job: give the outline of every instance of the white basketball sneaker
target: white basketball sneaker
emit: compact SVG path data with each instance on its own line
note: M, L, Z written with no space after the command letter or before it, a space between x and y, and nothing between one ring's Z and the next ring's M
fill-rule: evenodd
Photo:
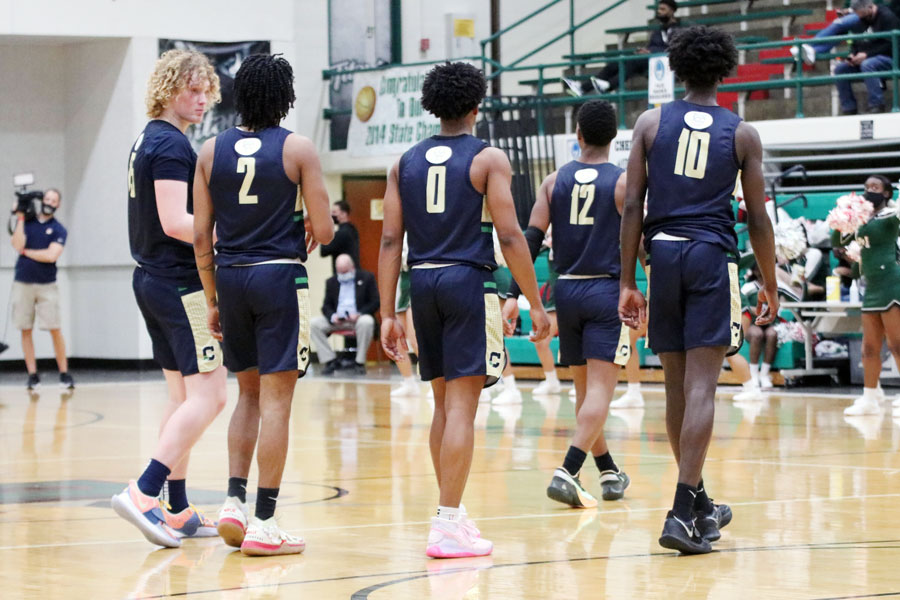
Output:
M412 382L403 381L399 386L392 389L390 393L391 398L419 397L420 393L419 386Z
M249 556L266 556L303 553L305 546L305 541L301 537L290 535L278 527L274 516L264 521L251 516L243 542L240 547L243 554Z
M763 400L764 396L761 390L754 386L745 388L740 392L735 394L731 399L735 402L753 402Z
M493 398L493 402L495 405L514 404L522 404L522 396L520 391L516 388L505 388L500 394Z
M844 409L844 415L849 416L878 415L881 409L878 400L864 394L863 396L856 398L853 404Z
M644 407L644 400L640 391L630 390L618 398L610 402L610 408L616 409L627 408L640 408Z
M227 497L219 513L217 529L219 536L222 537L226 544L230 546L240 548L244 539L247 529L249 516L249 512L246 504L242 502L236 497Z
M434 558L460 558L480 556L485 556L491 554L493 547L492 542L474 535L472 528L459 522L433 517L431 521L431 529L429 533L426 550L427 555Z
M561 385L558 379L545 379L533 389L532 394L535 395L548 395L559 394L561 391Z
M773 383L769 374L764 374L760 373L759 378L759 385L760 389L765 390L770 390L774 388Z

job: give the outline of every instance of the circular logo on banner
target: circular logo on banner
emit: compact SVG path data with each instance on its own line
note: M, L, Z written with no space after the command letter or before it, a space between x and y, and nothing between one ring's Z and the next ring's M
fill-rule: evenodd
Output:
M573 159L578 159L581 154L581 150L580 146L576 140L572 140L570 148L570 154Z
M376 94L374 89L370 86L364 86L359 92L355 100L355 112L358 119L362 122L368 121L373 115L376 103Z
M665 72L665 67L662 60L658 60L655 62L654 73L655 77L660 81L664 78Z
M586 169L581 169L575 172L574 177L577 182L581 184L587 184L593 181L599 176L598 171L592 168L584 168Z
M698 130L706 129L713 124L713 116L705 112L695 111L690 111L684 115L684 122L693 129Z
M437 165L442 164L450 158L452 154L452 149L447 146L435 146L427 151L425 157L427 161L431 164Z
M244 138L237 141L234 146L236 152L243 156L250 156L256 153L261 147L262 141L258 138L252 137L254 138Z

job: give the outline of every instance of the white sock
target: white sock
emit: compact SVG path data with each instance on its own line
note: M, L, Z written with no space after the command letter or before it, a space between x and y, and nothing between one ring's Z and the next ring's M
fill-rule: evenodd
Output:
M517 389L516 381L514 375L510 375L503 377L504 387L505 390L513 390Z
M544 372L545 380L547 381L554 382L558 382L558 377L556 372L555 369L551 371L546 371Z
M455 522L459 521L460 517L461 509L460 507L449 507L439 506L437 512L437 516L438 518L450 521Z
M879 388L870 388L864 387L863 398L868 400L872 402L878 402L879 396L878 391L879 393Z
M641 382L636 382L638 383L628 383L627 386L627 392L632 393L632 392L640 394L641 386Z
M418 386L418 382L416 377L415 376L411 376L407 378L404 378L404 384L410 387L416 387Z
M771 368L771 364L769 363L763 362L760 371L760 375L765 376L769 374Z
M751 380L754 381L758 381L759 373L759 365L757 364L750 364Z

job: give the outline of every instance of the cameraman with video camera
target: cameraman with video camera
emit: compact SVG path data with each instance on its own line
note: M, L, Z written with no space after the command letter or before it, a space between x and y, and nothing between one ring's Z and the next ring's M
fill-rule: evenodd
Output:
M56 262L62 253L67 236L67 230L52 216L60 205L61 193L52 187L45 192L17 192L18 200L14 211L16 218L11 244L20 255L15 266L15 275L12 293L12 311L14 325L21 330L23 352L28 373L27 388L33 391L39 384L32 331L36 315L40 329L49 330L52 337L60 378L60 385L69 389L74 389L74 381L68 373L64 339L60 327L59 295L56 280ZM41 198L39 208L35 206L37 198Z

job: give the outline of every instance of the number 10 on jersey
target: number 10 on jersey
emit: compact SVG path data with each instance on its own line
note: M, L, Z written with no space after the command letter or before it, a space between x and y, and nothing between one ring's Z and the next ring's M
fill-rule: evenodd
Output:
M683 127L679 140L674 169L674 174L699 179L704 179L707 164L710 136L708 132L692 130Z

